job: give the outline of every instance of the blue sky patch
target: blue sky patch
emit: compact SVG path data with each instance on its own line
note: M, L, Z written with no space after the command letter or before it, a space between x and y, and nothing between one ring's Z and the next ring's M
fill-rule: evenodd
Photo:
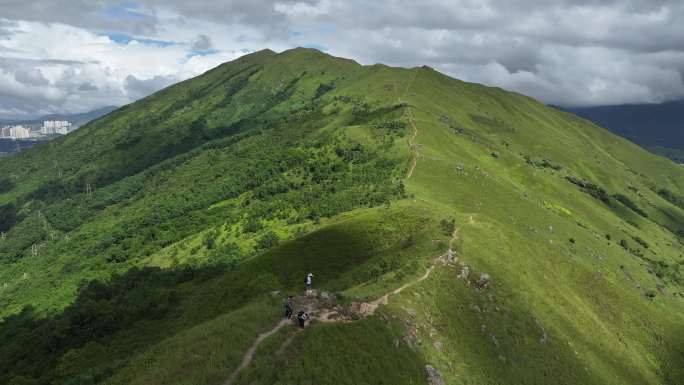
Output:
M103 33L99 35L103 36L107 36L111 40L118 44L126 45L127 44L134 40L142 44L151 45L155 45L161 47L166 47L178 44L178 43L171 41L157 40L153 39L139 38L124 34L122 33L114 32L112 33Z
M150 16L135 10L141 8L140 4L130 3L122 3L120 4L113 5L105 8L98 13L105 19L119 21L123 20L130 21L138 21L154 19Z
M194 50L190 52L185 57L190 58L194 56L205 56L213 54L220 52L219 51L215 49L210 49L206 50Z

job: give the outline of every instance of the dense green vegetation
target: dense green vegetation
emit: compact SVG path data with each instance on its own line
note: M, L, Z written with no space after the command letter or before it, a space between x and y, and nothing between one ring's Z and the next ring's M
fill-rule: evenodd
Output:
M0 368L0 382L5 383L15 378L33 379L39 383L94 383L108 379L118 371L124 371L111 379L116 383L150 383L151 378L144 374L148 367L135 368L138 362L130 360L132 354L140 354L142 362L154 361L167 370L183 365L188 347L213 354L207 347L192 341L195 335L221 328L222 333L233 333L235 329L245 328L242 344L226 346L226 341L211 341L224 349L234 363L239 362L242 353L251 342L251 333L270 324L281 311L281 299L266 298L271 290L298 287L306 268L317 271L317 281L339 292L362 282L374 281L381 284L378 266L393 266L396 271L410 272L416 269L414 255L430 243L425 231L431 228L421 207L412 207L413 215L409 215L398 208L382 209L365 213L357 212L353 219L326 224L324 228L240 264L174 269L134 268L121 275L116 275L106 282L92 281L81 288L75 301L58 314L43 318L30 308L5 319L0 337L1 344L0 361L14 364ZM213 378L216 383L226 374L224 366L197 368L197 373L185 373L196 378ZM224 324L236 317L241 318L246 310L250 315L232 329ZM159 383L168 384L176 374L172 371L160 374ZM163 341L175 333L180 333L175 342ZM406 274L392 278L391 283L401 279Z
M248 55L113 112L72 134L0 161L0 384L220 384L228 378L258 334L271 329L279 321L284 295L300 293L305 273L315 272L315 288L334 294L342 306L376 298L406 284L406 290L394 296L372 316L345 323L318 323L300 332L288 326L264 340L250 366L240 373L235 383L425 384L428 364L449 384L674 384L684 377L684 170L588 122L516 94L452 79L428 68L400 69L381 65L365 66L305 48L278 53L264 51ZM450 263L438 263L427 277L424 270L451 247Z
M356 208L377 206L403 196L402 174L407 154L396 150L397 142L405 133L405 126L393 122L400 117L400 107L374 107L357 97L321 101L313 95L314 84L300 73L286 73L292 79L284 89L237 92L246 80L244 73L236 70L236 78L217 90L214 83L188 91L179 85L124 109L95 122L86 129L53 144L69 148L53 156L48 148L19 155L2 164L9 169L25 160L36 163L41 156L51 164L77 164L79 153L70 147L91 143L98 147L102 158L117 158L109 162L89 161L77 169L67 165L63 171L47 176L37 170L29 174L14 173L13 180L40 180L31 191L16 192L15 206L3 206L3 227L10 228L17 216L13 214L19 207L27 219L7 232L7 241L0 243L0 262L15 264L0 273L0 277L10 277L22 268L44 275L40 281L10 283L0 295L0 302L5 312L17 311L23 305L38 297L45 299L45 306L63 304L72 294L82 279L105 278L112 272L124 271L146 259L162 260L164 265L182 263L176 256L189 254L198 263L228 262L250 256L306 229L296 225L316 223L319 219ZM160 160L150 158L149 143L141 149L128 138L125 146L112 145L104 136L136 136L139 123L128 125L136 111L141 111L140 120L152 119L148 109L161 104L166 106L153 121L179 129L188 121L187 133L164 133L160 140L179 140L173 145L155 146ZM224 129L225 115L236 121L234 110L250 109L242 99L255 101L247 117L231 124L232 129ZM310 89L312 94L295 104L284 106L285 94ZM177 117L167 109L185 108L185 103L196 105L191 114L203 118ZM357 125L353 132L328 129L352 120ZM257 75L254 61L264 57L264 53L243 59L252 66L251 76ZM230 76L234 72L220 67L205 76ZM201 237L205 243L189 246L186 237ZM64 259L61 267L48 262L58 257ZM57 289L44 283L62 281ZM232 93L232 99L222 94L227 88ZM101 141L90 142L90 136L102 137ZM171 254L169 258L157 258L159 253ZM32 255L34 243L39 247L37 255ZM206 100L206 106L198 100L203 94ZM264 106L262 96L272 99ZM148 166L135 175L127 175ZM138 158L133 166L128 161Z

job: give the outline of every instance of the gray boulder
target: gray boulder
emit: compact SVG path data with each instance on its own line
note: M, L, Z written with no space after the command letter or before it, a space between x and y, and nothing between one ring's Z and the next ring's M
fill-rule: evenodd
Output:
M425 369L426 369L428 379L428 383L431 385L446 385L446 383L441 374L434 367L430 365L426 365Z
M485 273L482 273L478 281L478 285L479 289L483 290L488 288L490 283L490 278L489 274Z

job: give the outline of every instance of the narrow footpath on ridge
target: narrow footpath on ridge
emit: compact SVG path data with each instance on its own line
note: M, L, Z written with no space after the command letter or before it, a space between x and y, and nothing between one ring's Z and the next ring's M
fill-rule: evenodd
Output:
M240 365L236 368L228 379L223 383L226 385L232 384L235 379L240 372L250 364L256 351L256 350L263 340L272 335L276 333L282 328L288 324L293 322L289 319L283 319L272 329L266 332L259 334L255 341L246 352Z
M384 294L372 302L352 302L351 306L346 309L336 305L331 307L329 301L323 300L307 294L297 298L297 303L303 307L309 315L309 322L314 320L324 323L331 323L354 322L354 320L374 315L380 305L387 305L391 297L429 278L437 264L445 265L452 262L454 257L453 244L458 238L458 227L453 233L448 243L449 247L446 253L433 259L423 275L414 280L409 282L398 288ZM280 321L271 329L258 335L254 342L245 353L240 365L230 375L223 385L232 385L242 370L249 366L260 344L267 338L275 334L288 324L295 325L296 315L293 319L284 319ZM420 155L415 140L418 135L419 131L412 118L410 106L406 108L405 115L414 131L408 142L410 150L413 154L413 158L405 179L410 179L417 164L417 160ZM297 329L297 332L289 336L278 350L276 354L282 354L295 337L296 333L305 329ZM415 80L417 73L414 72L407 84L404 96L408 95L411 85ZM397 95L398 103L402 98Z
M305 295L296 299L305 309L310 316L309 321L315 320L324 323L337 323L354 322L354 320L374 315L380 305L387 305L391 297L429 278L437 265L446 265L454 262L453 244L458 238L458 227L451 236L447 252L433 259L430 265L422 276L398 288L384 294L372 302L353 302L349 308L343 308L339 306L330 307L327 301L319 299L314 296ZM232 373L223 385L231 385L242 370L249 366L259 345L268 337L276 333L281 329L289 324L294 326L294 320L288 319L283 319L270 330L259 334L245 354L241 363ZM295 333L288 337L278 350L276 354L282 354L298 333L305 329L298 329Z
M413 154L410 166L405 178L407 180L411 178L413 174L414 170L417 165L417 161L420 155L418 150L418 146L415 141L419 133L419 130L414 121L412 117L411 107L408 103L404 114L407 118L410 125L414 131L412 135L408 141L409 149ZM409 95L409 91L412 84L415 80L417 73L414 73L408 83L404 94L404 98ZM401 102L401 98L397 97L399 102Z

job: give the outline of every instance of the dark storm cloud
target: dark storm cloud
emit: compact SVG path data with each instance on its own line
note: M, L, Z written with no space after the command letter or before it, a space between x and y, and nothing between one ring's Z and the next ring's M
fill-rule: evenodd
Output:
M201 34L197 36L197 37L192 43L190 48L194 51L207 51L213 49L213 46L211 40L208 35L202 34Z
M654 102L684 97L682 77L684 41L684 3L677 1L486 1L442 1L418 2L396 0L388 3L357 1L331 4L325 13L315 17L319 22L335 24L337 32L331 39L341 42L336 46L327 41L326 45L364 62L383 62L408 66L427 64L460 78L504 87L534 96L547 102L565 105L583 105L634 102Z
M93 28L103 30L121 30L136 34L148 34L155 32L154 16L145 14L138 11L133 7L122 5L121 1L103 0L40 0L36 1L14 0L0 0L0 17L10 20L20 20L46 22L56 22L86 28Z
M152 8L168 8L177 10L179 14L188 17L225 23L239 23L256 26L265 30L277 29L287 22L286 16L275 9L274 4L278 3L285 4L317 4L319 0L283 0L279 1L267 0L238 0L224 1L202 0L189 1L181 0L141 0L140 3Z
M44 86L49 84L49 82L44 76L41 70L37 68L31 68L27 69L21 69L17 70L14 74L15 79L19 82L27 85L38 86Z
M199 0L190 1L180 0L143 0L131 2L122 2L114 0L46 0L42 1L2 0L0 4L0 17L12 20L22 20L48 22L57 22L87 28L95 28L101 30L113 30L138 34L150 34L156 31L158 22L156 14L158 10L174 10L183 18L193 18L224 23L240 23L258 26L265 30L276 30L282 28L286 20L285 16L274 9L274 0L231 0L227 1ZM284 0L279 3L315 3L315 0Z
M95 85L90 82L84 82L79 85L78 90L81 91L89 92L92 91L97 91L99 88Z
M150 94L166 87L179 80L174 76L156 76L152 78L143 80L131 75L129 75L125 80L125 88L130 96L136 99Z

